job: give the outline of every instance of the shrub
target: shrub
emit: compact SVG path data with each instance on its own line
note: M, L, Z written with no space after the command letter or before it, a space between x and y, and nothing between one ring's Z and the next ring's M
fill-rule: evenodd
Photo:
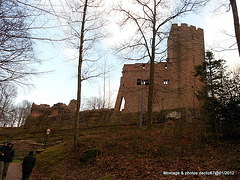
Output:
M97 156L101 155L101 150L97 148L92 148L88 149L82 152L81 156L80 161L84 163L90 162L90 163L94 161L95 161Z

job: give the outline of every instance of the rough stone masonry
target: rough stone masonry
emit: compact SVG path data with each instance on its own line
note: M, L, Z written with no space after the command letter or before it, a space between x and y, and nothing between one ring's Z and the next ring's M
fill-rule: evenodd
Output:
M182 24L179 26L173 23L168 40L168 47L167 62L160 62L155 64L154 84L154 88L153 111L158 112L162 110L172 110L180 108L185 108L198 109L200 104L195 94L202 88L202 84L198 78L194 76L195 72L195 66L200 65L204 62L205 58L204 39L203 29L197 28L191 25L190 27L186 24ZM150 71L150 64L146 63L138 63L134 64L125 64L122 71L122 75L118 94L115 106L115 110L119 111L122 105L123 107L123 112L139 112L141 105L141 86L137 85L137 79L149 79ZM147 112L148 89L149 87L144 85L143 90L143 111Z

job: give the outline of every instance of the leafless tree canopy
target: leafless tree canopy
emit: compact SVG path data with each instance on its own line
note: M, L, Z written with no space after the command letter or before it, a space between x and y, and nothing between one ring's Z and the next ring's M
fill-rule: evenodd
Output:
M131 0L128 5L124 6L124 5L120 3L113 8L115 12L123 15L123 19L119 23L121 27L131 24L133 24L136 31L133 37L119 44L114 49L119 53L121 58L125 58L127 60L144 60L148 62L153 55L152 48L154 48L155 61L159 61L166 50L166 46L162 44L168 35L170 24L177 18L185 15L190 12L197 11L199 8L204 6L210 0L146 0ZM155 42L152 41L155 39Z
M91 97L86 99L86 103L84 109L89 110L94 110L103 108L104 104L103 100L101 98L97 97L93 96L95 97Z
M28 12L14 0L0 1L0 83L7 81L12 81L25 84L28 75L34 74L33 67L32 69L31 65L35 58L34 57L32 42L30 38L29 31Z
M14 125L18 127L22 126L23 125L24 125L28 115L30 114L32 105L29 101L25 100L23 101L17 105L16 104L13 108L13 111L12 126Z
M76 58L78 61L77 75L78 79L77 94L77 103L75 123L74 144L75 146L79 141L79 115L81 100L81 93L82 81L93 77L97 77L102 73L97 70L95 65L97 60L101 58L101 55L97 49L97 43L106 36L102 32L101 30L104 26L105 22L100 18L103 17L100 12L102 4L102 0L65 0L60 8L56 9L52 5L52 10L59 19L62 24L62 28L65 32L69 38L67 42L69 48L74 49L76 53Z
M217 5L214 11L217 15L232 11L234 27L235 34L231 33L228 32L224 30L223 33L228 37L224 42L220 42L215 45L215 47L213 47L212 46L211 51L217 52L232 51L238 50L240 57L240 31L239 18L237 4L236 0L220 0L222 1L218 1L216 5ZM222 26L227 25L223 23Z
M12 84L13 83L2 82L0 85L0 127L19 127L22 125L24 125L26 119L30 112L31 108L31 103L26 100L25 100L19 104L15 105L15 99L17 95L17 90L16 85Z
M13 102L16 96L16 88L12 85L10 85L6 83L1 83L0 86L0 126L7 126L9 122L9 113L11 109Z

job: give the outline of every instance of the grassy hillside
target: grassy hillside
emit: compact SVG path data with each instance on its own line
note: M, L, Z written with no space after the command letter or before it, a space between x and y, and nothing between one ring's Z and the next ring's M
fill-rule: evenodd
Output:
M205 139L200 136L196 127L182 127L178 122L171 122L156 126L151 130L141 129L135 126L119 126L105 127L81 130L81 143L74 149L71 135L67 140L66 135L62 134L64 137L64 143L49 148L45 151L37 156L37 170L33 173L40 179L44 177L46 178L63 180L82 179L161 179L187 178L188 179L199 178L214 179L219 178L232 179L236 179L240 178L240 144L236 142L222 142L217 144L209 139ZM59 133L57 138L61 137L61 133ZM226 175L218 175L223 172ZM187 175L177 175L182 173Z

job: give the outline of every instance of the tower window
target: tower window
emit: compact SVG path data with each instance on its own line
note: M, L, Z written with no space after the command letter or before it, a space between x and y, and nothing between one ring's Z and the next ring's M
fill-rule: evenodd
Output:
M164 68L165 68L165 70L168 68L167 63Z
M165 85L167 85L169 82L168 78L167 80L164 80L163 83Z

